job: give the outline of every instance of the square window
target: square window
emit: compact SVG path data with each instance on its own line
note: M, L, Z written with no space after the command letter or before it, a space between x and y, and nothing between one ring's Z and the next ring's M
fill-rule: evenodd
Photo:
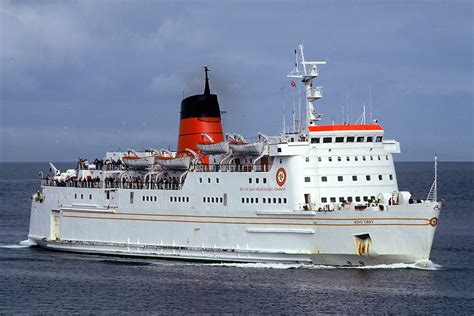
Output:
M202 183L202 178L199 178L200 183Z
M389 177L390 180L393 180L393 175L390 174Z
M170 202L173 202L173 197L170 197ZM143 198L143 200L144 200L144 199Z
M324 137L323 139L323 143L332 143L332 137Z
M328 157L328 161L331 162L332 162L332 157Z
M243 198L241 198L241 203L245 203L245 199Z
M189 202L189 197L186 197L186 202ZM156 198L155 196L155 200L156 202Z
M376 142L382 142L382 136L377 136L376 138Z
M383 180L383 176L381 175L378 176L379 180Z
M203 202L205 203L206 202L206 198L204 196L203 198ZM242 201L243 203L243 198Z
M341 161L341 157L337 157L337 160L340 161Z
M310 162L310 158L308 157L306 157L305 160L306 162Z
M336 143L340 143L344 142L344 137L336 137L335 141Z
M254 203L254 198L249 199L251 200L251 203Z
M282 199L280 198L278 198L278 204L281 204L282 203Z
M373 156L370 156L370 160L372 161L373 160Z
M330 202L335 203L336 202L336 198L335 197L331 197L330 200Z
M259 182L259 178L256 178L255 181L258 185Z
M355 197L356 202L360 202L361 201L361 197L360 196L356 196L358 197Z
M358 156L355 156L354 159L356 161L358 161Z
M372 136L368 136L366 141L369 142L373 142L373 137Z
M246 203L249 203L250 202L249 198L246 198Z
M338 176L338 180L339 182L343 181L343 176Z
M378 156L378 160L381 160L381 158L382 157Z
M359 180L358 179L356 175L354 175L353 177L352 175L352 180L355 181Z
M320 138L311 138L311 143L320 143Z
M321 202L324 203L328 202L327 201L327 199L328 198L325 197L321 198Z
M327 176L322 176L321 179L322 182L327 182Z
M266 183L267 181L267 179L265 178L263 178L263 183Z
M219 178L216 178L216 183L219 183Z
M347 156L346 159L346 161L350 161L350 156Z
M207 197L207 202L210 203L211 202L211 198L209 197Z
M249 182L251 185L252 182L252 178L249 178Z
M364 142L364 137L357 137L357 142Z
M366 162L366 157L365 156L362 157L364 162L365 160Z
M363 200L367 202L368 200L368 196L365 196L364 195Z
M366 175L366 180L369 181L371 180L371 176L370 175Z
M347 201L349 202L353 202L353 198L351 197L347 197Z
M321 162L322 160L322 158L320 157L318 157L318 162Z
M346 141L349 143L353 143L355 139L355 137L347 137Z
M286 204L287 202L287 198L283 198L283 203Z
M281 153L282 152L282 148L278 147L277 150L278 153Z
M259 203L259 202L258 198L255 198L255 203Z
M264 204L265 202L266 204L266 198L262 198Z
M275 198L273 198L273 203L276 204L277 199Z
M208 183L211 183L211 178L208 178Z
M339 201L340 203L344 203L345 201L344 197L339 197Z
M214 197L212 197L211 200L212 203L216 202L215 201Z
M310 182L311 178L310 177L306 177L304 178L305 182Z
M181 202L181 197L178 197L178 202ZM147 198L147 200L148 200L148 199Z

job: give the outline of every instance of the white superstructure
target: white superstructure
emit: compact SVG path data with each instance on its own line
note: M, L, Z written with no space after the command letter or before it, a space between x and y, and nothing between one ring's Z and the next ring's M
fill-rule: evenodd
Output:
M107 160L89 164L81 160L77 169L62 173L55 169L53 176L43 180L41 190L33 196L30 224L29 242L49 249L78 252L217 261L262 262L294 262L336 265L364 265L401 262L410 263L429 258L441 204L436 199L436 183L428 200L414 200L408 192L399 192L392 154L401 152L398 141L384 139L384 131L378 123L364 124L318 125L322 115L316 112L314 102L322 97L322 87L313 87L313 81L318 75L318 65L325 63L304 61L303 48L300 44L295 69L287 76L300 82L305 89L307 126L305 130L270 137L260 134L257 140L247 141L238 134L222 135L216 95L210 95L206 69L206 89L204 94L183 100L181 113L179 150L175 152L150 150L146 152L107 153ZM199 112L195 104L206 108Z

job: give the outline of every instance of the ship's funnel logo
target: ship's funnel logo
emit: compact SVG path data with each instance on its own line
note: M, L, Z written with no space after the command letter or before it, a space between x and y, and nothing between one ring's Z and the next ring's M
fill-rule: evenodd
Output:
M287 175L285 169L281 167L281 168L278 169L276 175L276 181L279 186L283 186L285 184L287 177Z

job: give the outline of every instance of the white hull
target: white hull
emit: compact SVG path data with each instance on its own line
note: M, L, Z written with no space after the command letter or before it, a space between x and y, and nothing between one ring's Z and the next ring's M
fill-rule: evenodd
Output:
M78 206L63 206L57 211L46 203L34 203L32 213L29 239L42 247L53 250L87 253L210 261L300 263L330 265L368 265L398 263L412 263L428 259L436 227L430 224L430 219L438 216L437 203L425 203L390 207L383 212L375 210L355 211L344 210L329 212L305 211L263 211L251 212L227 211L216 216L215 212L198 213L184 210L178 214L147 207L139 210L127 209L112 209ZM365 252L361 253L355 237L362 234L370 234L371 245ZM130 190L122 190L122 196L127 196Z

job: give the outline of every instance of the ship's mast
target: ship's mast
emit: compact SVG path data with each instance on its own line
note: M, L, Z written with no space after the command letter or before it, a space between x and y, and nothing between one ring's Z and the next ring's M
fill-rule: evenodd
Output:
M297 56L296 60L295 67L287 76L289 78L301 79L301 83L304 85L306 100L306 122L307 126L311 126L316 125L316 122L320 121L323 114L317 113L313 103L322 97L322 87L313 87L313 80L319 75L317 65L326 64L326 61L305 61L304 52L304 48L302 44L299 44L297 50L295 51Z

